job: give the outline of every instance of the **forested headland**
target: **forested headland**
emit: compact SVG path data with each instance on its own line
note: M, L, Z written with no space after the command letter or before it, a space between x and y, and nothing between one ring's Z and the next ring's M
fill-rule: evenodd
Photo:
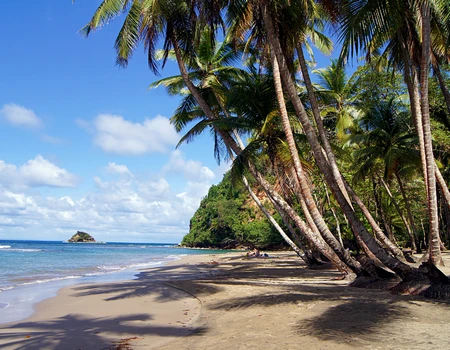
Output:
M124 22L115 42L118 64L125 67L140 43L147 51L149 68L157 74L169 59L176 61L180 75L163 78L153 83L150 88L165 87L169 94L181 96L181 103L174 111L171 120L176 130L183 133L179 145L192 141L203 132L211 135L211 153L219 160L232 160L231 175L233 187L226 182L212 188L211 197L203 201L186 239L194 244L222 245L240 235L251 244L263 244L276 232L310 267L319 260L328 261L346 277L355 277L365 285L388 286L399 293L421 294L435 298L449 298L450 280L439 269L442 259L441 253L449 243L450 211L449 172L450 100L449 85L450 3L442 0L386 1L198 1L104 0L90 21L81 31L86 35L120 15ZM340 52L326 67L317 67L314 58L315 49L329 54L333 46L329 32L339 42ZM359 67L354 74L347 74L346 61L359 58ZM408 252L423 253L420 260L413 259ZM249 207L249 197L255 202ZM261 214L252 212L257 207Z
M251 197L246 192L242 184L232 184L230 174L226 174L220 183L211 187L207 195L202 201L198 209L190 221L189 233L183 237L181 244L188 247L225 248L250 248L255 247L263 249L275 249L287 247L282 238L255 204Z

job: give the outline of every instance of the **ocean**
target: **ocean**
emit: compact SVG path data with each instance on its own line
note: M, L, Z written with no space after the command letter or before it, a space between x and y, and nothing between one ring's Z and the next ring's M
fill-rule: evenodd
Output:
M208 254L221 252L209 250L195 250L182 248L169 244L129 243L72 243L48 241L26 241L0 240L0 323L15 321L26 318L32 314L34 304L47 298L54 296L60 288L77 283L90 283L131 279L137 274L139 269L159 266L188 254Z

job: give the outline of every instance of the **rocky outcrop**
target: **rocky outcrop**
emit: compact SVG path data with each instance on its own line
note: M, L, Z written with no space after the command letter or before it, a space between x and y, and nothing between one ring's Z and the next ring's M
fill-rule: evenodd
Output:
M97 242L96 241L92 236L85 232L80 231L76 231L78 232L72 236L68 241L69 242L84 243L88 242L93 243Z

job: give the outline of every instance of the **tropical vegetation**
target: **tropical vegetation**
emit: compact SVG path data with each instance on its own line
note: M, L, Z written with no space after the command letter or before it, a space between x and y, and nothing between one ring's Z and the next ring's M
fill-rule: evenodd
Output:
M300 1L267 0L255 1L103 0L91 20L81 31L86 35L122 14L124 21L115 43L118 64L125 66L141 42L147 52L149 68L157 74L169 58L176 61L181 75L162 79L151 86L165 86L169 93L182 95L182 101L171 119L177 131L185 132L179 143L194 141L197 135L210 130L216 159L232 159L231 179L240 193L245 188L257 207L287 244L310 266L320 259L329 261L346 277L357 275L357 281L376 281L376 285L394 285L397 292L425 295L436 298L449 298L450 280L438 269L442 261L441 252L449 242L450 194L447 186L449 171L448 149L450 101L448 72L450 35L450 4L443 0L388 1L384 0ZM244 236L253 223L237 214L237 207L202 202L201 208L211 220L208 241L214 245L230 238L221 231L211 236L216 227L240 227L235 230ZM304 55L314 53L312 46L328 52L332 44L323 29L332 26L342 48L339 59L331 61L330 66L312 70L311 62ZM361 56L365 61L351 77L346 75L345 62ZM423 252L421 261L414 261L406 251ZM223 197L224 202L234 198Z

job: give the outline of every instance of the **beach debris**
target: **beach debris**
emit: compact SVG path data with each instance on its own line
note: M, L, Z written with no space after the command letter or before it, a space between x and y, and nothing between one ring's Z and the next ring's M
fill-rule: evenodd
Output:
M117 350L132 350L132 346L131 348L132 342L133 340L137 340L141 338L137 337L130 337L128 338L124 338L113 342L114 346L115 347L110 349L113 350L111 349Z

